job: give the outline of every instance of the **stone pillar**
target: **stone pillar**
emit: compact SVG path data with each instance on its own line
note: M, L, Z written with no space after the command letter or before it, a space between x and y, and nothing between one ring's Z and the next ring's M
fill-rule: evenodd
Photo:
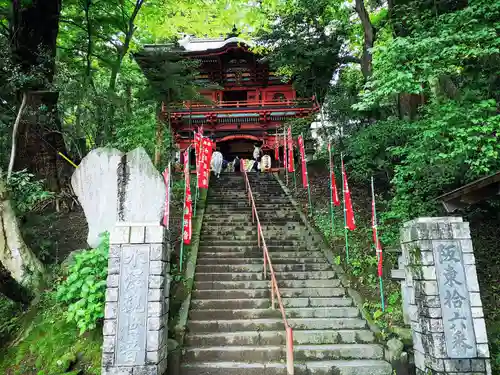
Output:
M104 326L103 332L104 336L102 360L102 375L162 375L166 372L167 360L168 318L170 281L169 270L170 255L163 227L157 224L137 223L119 223L110 234L110 244Z
M403 307L403 320L405 324L406 325L410 325L409 308L410 304L409 293L407 284L405 280L400 280L401 288L401 292ZM404 265L404 259L403 255L402 255L398 257L398 269L400 270L404 270L405 266Z
M405 223L401 231L401 237L407 289L410 303L410 315L417 371L417 375L441 374L466 375L492 375L485 323L476 272L475 262L469 228L469 224L458 217L441 217L439 218L421 218Z

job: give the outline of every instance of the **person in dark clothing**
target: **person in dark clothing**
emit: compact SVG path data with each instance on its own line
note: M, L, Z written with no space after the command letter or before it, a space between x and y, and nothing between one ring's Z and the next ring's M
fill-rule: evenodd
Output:
M258 174L260 171L260 160L261 160L260 156L256 158L253 165L252 170L255 170Z
M240 170L241 166L241 162L237 155L234 160L234 169L235 173L240 173L241 169Z

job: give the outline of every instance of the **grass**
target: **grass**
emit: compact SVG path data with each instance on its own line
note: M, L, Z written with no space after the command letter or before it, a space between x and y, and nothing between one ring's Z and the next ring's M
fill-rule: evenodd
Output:
M52 292L48 292L42 296L42 300L25 312L18 320L19 329L15 338L9 346L0 350L0 373L7 375L53 375L72 374L97 375L101 373L101 358L102 332L101 327L87 334L79 336L76 326L73 322L66 322L64 306L56 302Z

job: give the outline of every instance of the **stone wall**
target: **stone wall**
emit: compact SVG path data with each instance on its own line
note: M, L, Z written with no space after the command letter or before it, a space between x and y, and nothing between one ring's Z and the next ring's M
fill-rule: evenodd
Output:
M492 375L489 354L485 323L476 272L475 261L468 223L457 217L444 217L440 218L421 218L405 223L401 231L401 241L409 305L409 314L413 337L417 375L441 374L466 375Z
M170 253L164 228L158 225L142 225L119 225L111 232L105 312L102 370L102 375L161 375L165 373L167 364L168 317L170 280Z

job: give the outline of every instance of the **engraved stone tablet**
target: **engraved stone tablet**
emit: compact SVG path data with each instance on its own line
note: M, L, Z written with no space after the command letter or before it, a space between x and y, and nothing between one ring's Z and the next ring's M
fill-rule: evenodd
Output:
M130 245L122 247L119 293L116 362L117 365L144 365L145 363L147 325L147 302L149 267L149 246L145 245Z
M73 174L71 180L72 187L79 201L83 208L88 225L89 230L87 240L88 244L92 247L97 247L101 241L99 235L115 226L116 221L117 203L117 168L123 155L121 151L111 148L98 148L87 154Z
M143 148L138 148L126 154L124 159L118 169L118 221L133 222L156 222L160 223L164 209L166 189L163 177L155 167L146 152ZM123 161L126 161L125 166Z
M465 273L462 257L462 252L458 241L449 241L433 241L433 248L437 274L439 292L442 311L447 354L451 358L467 358L476 357L476 344L469 298Z

